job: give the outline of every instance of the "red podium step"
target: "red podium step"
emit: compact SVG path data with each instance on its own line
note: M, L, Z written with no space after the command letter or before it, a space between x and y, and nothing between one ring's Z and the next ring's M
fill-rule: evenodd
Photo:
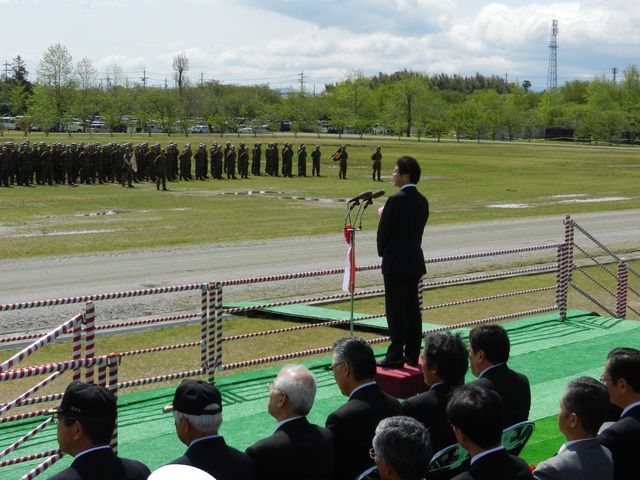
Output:
M421 366L422 358L419 358L419 366L412 366L405 364L402 368L394 369L382 368L378 367L375 379L382 390L391 395L397 398L408 398L417 394L427 391L428 387L424 382Z

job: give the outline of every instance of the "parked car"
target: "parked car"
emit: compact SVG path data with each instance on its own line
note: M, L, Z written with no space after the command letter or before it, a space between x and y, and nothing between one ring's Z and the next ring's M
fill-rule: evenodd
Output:
M253 133L253 127L249 126L242 126L244 127L240 127L239 132L242 133Z
M74 121L66 126L66 131L72 133L79 133L84 132L84 127L83 123L78 121Z
M211 130L207 124L196 124L190 128L190 132L193 133L210 133Z

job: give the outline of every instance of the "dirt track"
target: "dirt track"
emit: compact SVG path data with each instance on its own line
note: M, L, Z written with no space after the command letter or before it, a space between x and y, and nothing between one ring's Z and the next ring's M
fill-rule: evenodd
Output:
M332 236L175 249L127 252L112 254L0 262L0 303L4 304L169 286L202 283L211 281L340 268L344 266L346 247L341 231ZM560 242L564 239L563 217L554 216L508 221L474 223L437 227L428 226L425 232L423 247L428 258ZM617 252L630 252L627 256L632 257L640 252L640 210L574 216L573 219L601 242ZM0 313L0 333L40 330L59 323L60 318L78 313L82 306L56 307L55 315L44 308ZM154 296L136 300L137 304L120 305L112 311L101 311L110 318L119 318L180 309L185 300L167 300ZM375 246L375 226L368 230L356 233L358 265L367 265L379 262ZM276 293L270 285L271 297L302 293L295 286L278 285ZM339 290L341 281L332 276L330 285L320 288Z

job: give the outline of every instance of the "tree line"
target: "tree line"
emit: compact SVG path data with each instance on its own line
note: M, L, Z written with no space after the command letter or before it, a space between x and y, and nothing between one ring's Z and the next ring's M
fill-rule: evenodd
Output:
M573 80L549 91L531 92L531 81L508 82L501 76L434 75L408 70L368 77L359 70L348 70L341 82L326 85L322 94L312 95L304 90L283 92L274 90L267 84L244 86L223 83L217 80L193 82L188 77L189 61L184 53L175 56L172 63L176 88L165 88L130 82L118 65L111 66L106 73L107 83L100 82L98 71L87 57L75 62L64 45L54 43L44 54L36 70L36 81L29 83L27 67L19 56L13 60L11 71L0 83L0 111L4 109L3 115L20 116L22 127L66 125L75 119L87 120L99 114L111 130L123 125L148 132L151 125L162 127L165 132L181 132L188 135L194 123L206 123L215 132L237 131L244 126L278 131L285 120L293 132L303 131L320 133L330 127L332 131L365 134L373 132L400 136L473 138L479 140L485 138L530 138L543 127L563 127L577 138L613 143L638 141L640 126L640 69L631 63L616 82L602 75L590 80Z

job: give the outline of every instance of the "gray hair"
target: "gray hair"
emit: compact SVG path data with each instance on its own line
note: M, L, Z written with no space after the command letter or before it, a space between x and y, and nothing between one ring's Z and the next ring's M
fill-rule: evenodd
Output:
M299 415L306 416L312 408L315 396L317 383L315 375L309 369L302 365L286 365L280 372L273 384L273 390L280 392L285 393L289 401L289 407L291 411Z
M185 418L197 431L202 433L215 432L219 431L222 421L222 412L212 415L202 414L204 415L196 415L188 414L174 410L173 413L176 424L181 418ZM205 412L209 410L215 410L220 408L220 406L216 404L212 404L205 407L203 410Z
M375 454L389 463L400 479L405 480L420 480L425 478L432 456L432 450L429 433L425 426L413 418L405 416L393 416L381 420L376 428L375 435L372 442Z

